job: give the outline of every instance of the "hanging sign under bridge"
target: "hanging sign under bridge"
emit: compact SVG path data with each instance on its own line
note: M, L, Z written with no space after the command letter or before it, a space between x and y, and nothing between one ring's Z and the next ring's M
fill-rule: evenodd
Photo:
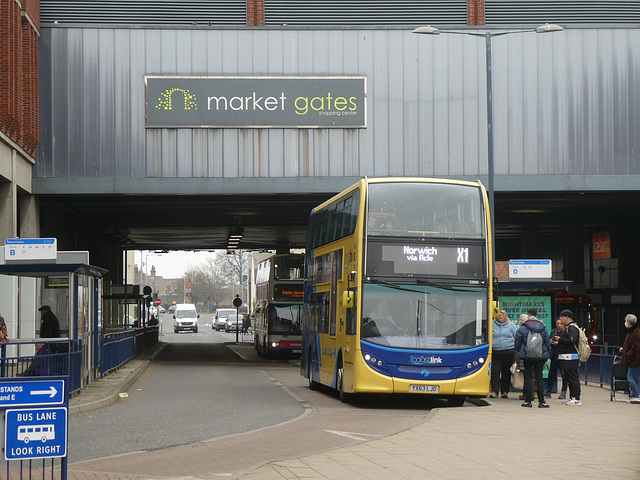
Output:
M146 128L366 128L366 77L188 77L146 76L145 80L146 86Z

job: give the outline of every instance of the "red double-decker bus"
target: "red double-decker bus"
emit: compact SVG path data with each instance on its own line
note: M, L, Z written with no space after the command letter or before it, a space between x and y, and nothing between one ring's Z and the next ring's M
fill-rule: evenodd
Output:
M257 353L265 357L280 356L300 356L302 343L301 334L301 313L303 293L304 254L277 254L259 263L256 278L256 289L257 297L254 342Z

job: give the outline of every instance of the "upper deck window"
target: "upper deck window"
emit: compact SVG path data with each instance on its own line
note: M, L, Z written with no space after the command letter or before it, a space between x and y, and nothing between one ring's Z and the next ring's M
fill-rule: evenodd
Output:
M473 186L431 183L402 182L400 183L373 183L369 184L368 221L368 234L382 236L400 236L480 239L485 235L482 219L482 199L479 188Z

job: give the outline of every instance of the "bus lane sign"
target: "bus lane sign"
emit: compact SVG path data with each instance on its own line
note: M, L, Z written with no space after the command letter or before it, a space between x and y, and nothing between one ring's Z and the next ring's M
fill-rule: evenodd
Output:
M5 460L21 460L66 457L67 453L67 407L62 407L48 408L18 409L6 410L5 425Z

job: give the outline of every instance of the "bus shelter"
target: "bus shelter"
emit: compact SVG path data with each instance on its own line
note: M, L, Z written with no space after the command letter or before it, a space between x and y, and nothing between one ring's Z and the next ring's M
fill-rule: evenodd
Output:
M12 260L4 250L0 256L0 276L6 276L2 293L3 315L9 331L9 340L2 349L2 370L0 374L4 377L34 375L69 375L69 393L77 391L94 379L99 369L99 355L100 339L99 322L103 284L103 277L108 271L89 264L89 253L85 251L57 251L53 258L20 259ZM60 338L44 338L40 329L40 309L43 305L48 307L58 319L60 327ZM47 368L43 372L28 366L27 359L31 360L32 366L36 360L34 354L36 345L40 348L44 343L51 358L38 359ZM5 245L2 249L11 248Z

